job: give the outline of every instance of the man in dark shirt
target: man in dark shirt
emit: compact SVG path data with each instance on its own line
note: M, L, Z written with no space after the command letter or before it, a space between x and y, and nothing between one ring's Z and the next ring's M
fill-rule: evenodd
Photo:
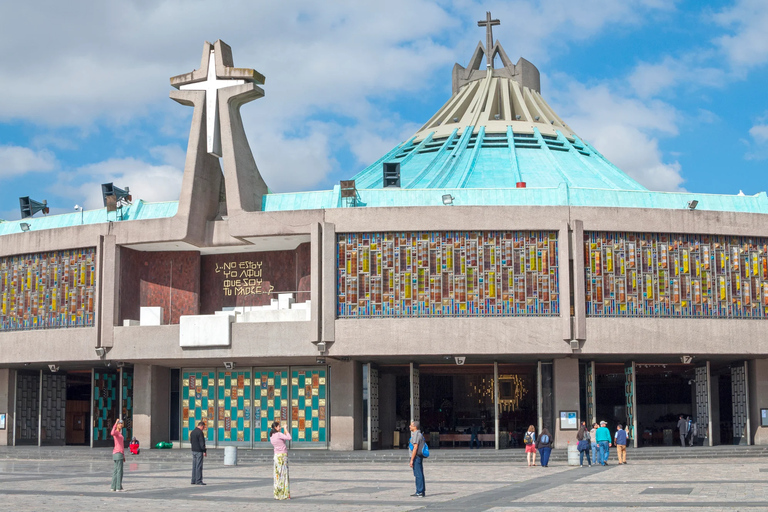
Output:
M206 485L203 481L203 458L207 456L207 452L204 432L206 428L206 425L204 421L200 421L195 429L190 434L190 441L193 458L193 466L191 483L194 485Z

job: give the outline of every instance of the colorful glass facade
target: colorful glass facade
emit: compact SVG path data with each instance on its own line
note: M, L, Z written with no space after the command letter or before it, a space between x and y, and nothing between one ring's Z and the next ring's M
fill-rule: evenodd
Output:
M269 434L272 422L278 418L284 423L288 422L289 392L288 368L282 369L257 369L254 373L255 396L254 401L254 442L269 443Z
M208 426L207 437L211 447L217 446L236 445L247 447L253 445L269 445L269 433L272 422L278 419L291 429L293 439L291 443L293 447L312 444L325 445L328 439L327 432L327 368L323 367L282 368L252 368L233 370L182 370L181 403L182 424L181 441L188 443L190 433L199 421L205 420Z
M132 439L133 435L133 385L134 381L133 374L133 369L127 368L121 369L122 381L122 418L124 423L123 434L127 444Z
M119 375L115 372L94 371L93 405L93 440L94 444L104 445L112 442L111 430L120 413L119 406Z
M325 369L292 369L291 376L291 433L294 443L310 442L315 443L325 443L327 438L327 382Z
M722 236L638 233L585 232L586 311L589 317L674 317L697 318L768 318L768 238Z
M206 437L207 441L213 441L215 436L215 426L213 422L216 416L214 411L215 403L215 375L213 370L191 370L182 372L182 391L181 395L182 403L182 418L181 422L182 430L181 441L189 442L189 435L199 422L205 420L207 424Z
M251 440L251 370L236 371L218 370L217 417L218 442L228 444L246 443L250 446ZM212 430L212 425L208 427Z
M558 250L557 232L537 231L472 231L468 232L341 233L337 239L337 273L338 313L339 318L502 316L559 316Z
M94 325L94 304L96 277L95 265L96 255L96 248L81 249L5 257L0 257L0 331L71 327L85 327Z

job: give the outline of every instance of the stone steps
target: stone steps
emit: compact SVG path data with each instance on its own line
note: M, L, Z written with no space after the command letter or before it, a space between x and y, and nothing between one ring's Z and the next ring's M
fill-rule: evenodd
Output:
M768 457L768 447L756 446L719 446L690 448L670 447L628 448L628 460L708 459L732 457ZM291 463L407 463L409 453L405 450L357 451L295 450L290 452ZM110 459L111 448L65 447L0 447L0 460L57 460L72 459L90 461L101 461ZM463 462L467 463L486 462L525 464L526 455L522 449L497 450L489 449L474 450L464 449L432 449L429 463L450 463ZM150 450L144 449L139 456L127 455L128 462L167 463L187 463L190 458L189 450ZM272 452L268 450L258 450L238 449L238 464L257 464L272 462ZM224 449L211 449L207 458L208 463L223 464ZM554 449L549 460L556 462L567 462L567 451L563 449ZM615 460L615 449L611 449L611 457Z

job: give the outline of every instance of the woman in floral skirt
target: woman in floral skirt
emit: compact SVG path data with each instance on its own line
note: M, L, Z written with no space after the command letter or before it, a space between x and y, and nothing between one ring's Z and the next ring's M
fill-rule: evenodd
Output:
M281 434L280 429L280 421L278 420L273 422L270 434L270 441L274 448L274 499L279 500L290 499L289 471L286 442L292 439L290 434L288 434L285 425Z

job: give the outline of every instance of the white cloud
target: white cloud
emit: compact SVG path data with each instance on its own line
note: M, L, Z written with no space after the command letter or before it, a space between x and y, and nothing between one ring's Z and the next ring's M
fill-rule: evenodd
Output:
M759 143L764 143L768 142L768 125L764 124L760 124L758 125L754 125L749 131L750 134L755 141Z
M7 177L23 174L29 172L43 172L53 170L57 164L55 155L51 152L47 150L43 150L35 151L25 147L9 145L0 146L0 177L4 176Z
M84 205L86 209L97 209L103 207L103 203L100 184L112 182L119 188L129 187L134 200L142 199L149 202L178 200L180 191L183 172L182 169L169 165L154 165L132 158L112 159L83 166L73 171L60 174L58 182L50 190L60 196L70 198L72 202Z
M560 77L567 87L554 96L564 98L568 102L555 108L561 116L567 119L570 126L614 164L643 185L652 190L672 191L683 190L682 185L684 181L678 161L667 162L658 146L658 136L675 136L678 132L677 122L678 114L672 106L660 101L642 101L621 95L605 84L591 87Z
M733 30L733 34L726 35L716 38L715 42L728 58L734 67L747 69L761 65L768 61L768 14L768 3L764 0L737 0L734 5L725 9L714 15L714 20L722 26Z

